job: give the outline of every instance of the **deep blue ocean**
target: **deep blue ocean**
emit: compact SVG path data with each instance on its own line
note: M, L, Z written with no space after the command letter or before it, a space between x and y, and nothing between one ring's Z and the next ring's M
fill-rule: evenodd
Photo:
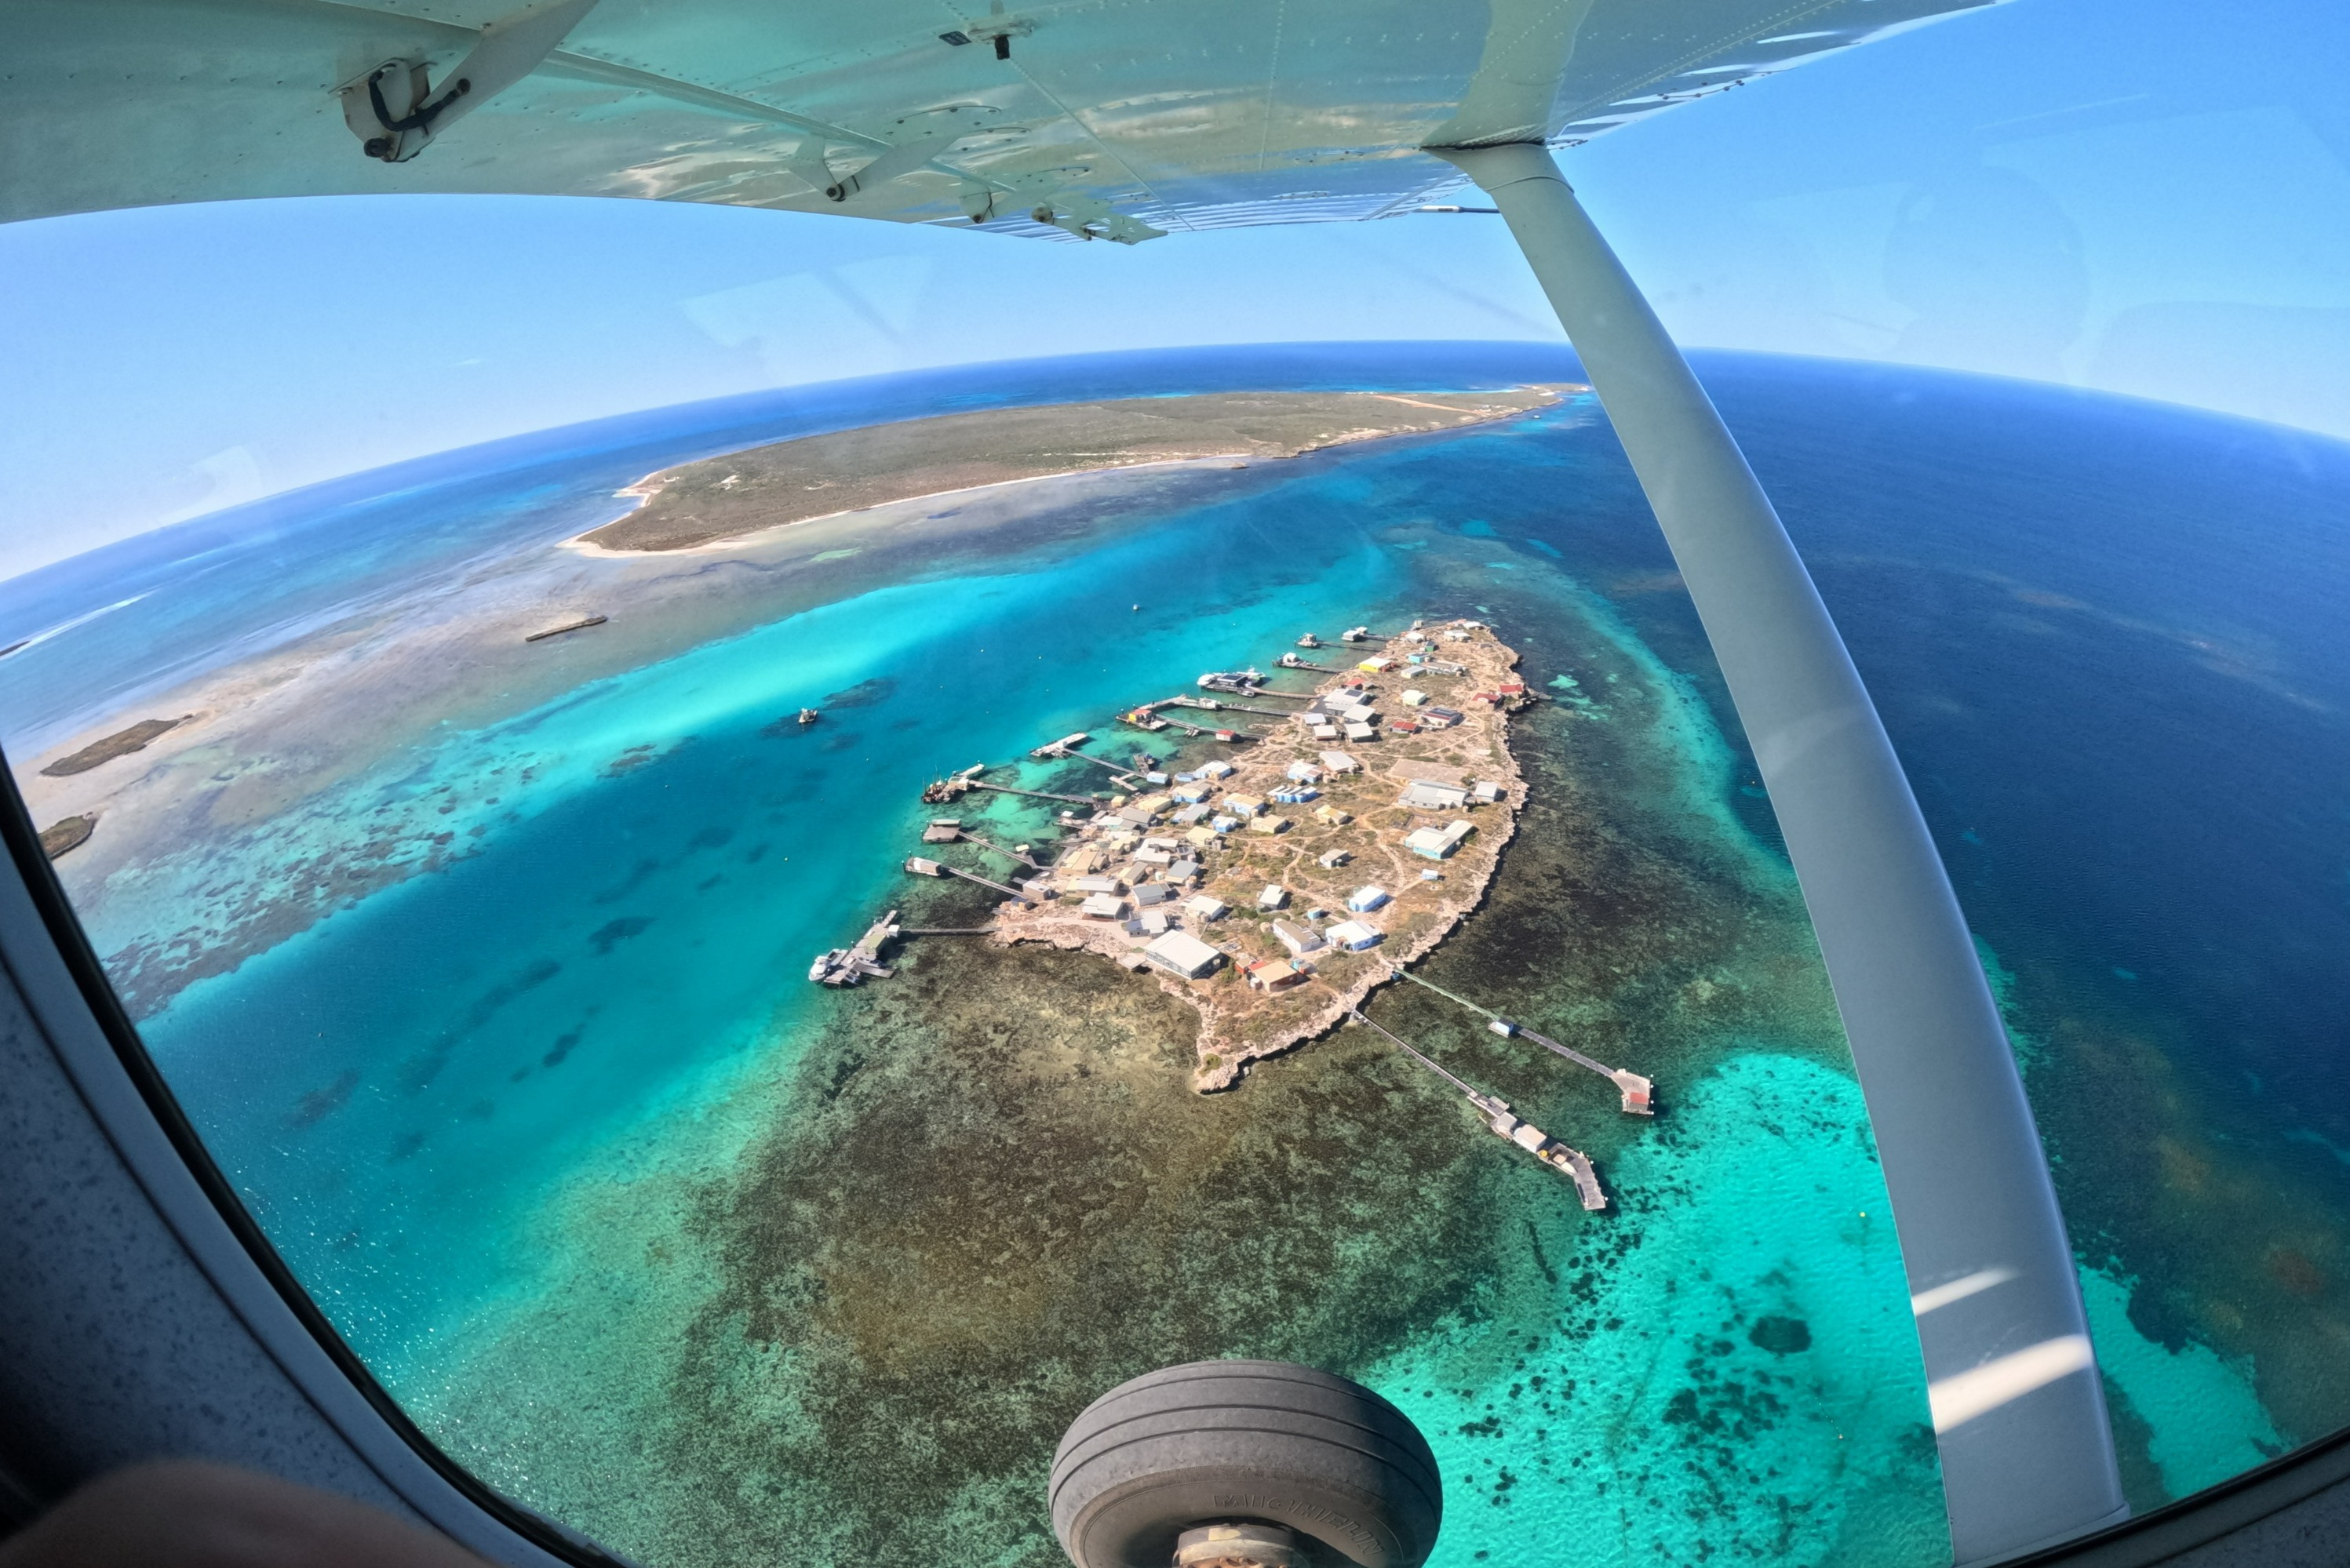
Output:
M193 983L141 1025L170 1081L286 1257L392 1387L428 1386L469 1313L539 1287L545 1197L600 1160L660 1166L660 1127L693 1121L726 1085L780 1070L771 1053L814 1002L805 964L888 898L912 790L946 768L1011 756L1163 685L1165 669L1227 667L1374 606L1413 611L1412 563L1379 544L1378 524L1411 516L1492 548L1491 580L1519 607L1589 592L1701 697L1731 751L1722 800L1766 846L1773 831L1700 632L1620 452L1586 401L1506 426L1348 456L1296 483L1192 502L1158 524L878 589L669 658L387 763L319 831L440 790L485 832L476 856L376 893L227 973ZM1807 558L1878 702L2004 993L2085 1267L2101 1350L2169 1494L2204 1484L2325 1423L2323 1400L2292 1406L2271 1391L2344 1303L2337 1255L2350 1215L2350 446L2269 426L2026 383L1720 353L1695 362ZM663 410L438 455L158 531L1 584L0 672L0 733L18 758L193 675L615 516L614 490L659 467L792 435L993 405L1245 389L1469 389L1576 379L1571 355L1531 345L1258 347L1042 361L891 377ZM1690 1106L1690 1127L1828 1093L1755 1058ZM2305 1220L2246 1253L2216 1244L2269 1197ZM764 737L776 714L856 691L816 735ZM1846 1159L1832 1176L1866 1206L1874 1167ZM1750 1220L1727 1209L1690 1234L1695 1248ZM1887 1278L1881 1243L1852 1278ZM502 795L530 768L526 809ZM632 746L659 765L610 768Z

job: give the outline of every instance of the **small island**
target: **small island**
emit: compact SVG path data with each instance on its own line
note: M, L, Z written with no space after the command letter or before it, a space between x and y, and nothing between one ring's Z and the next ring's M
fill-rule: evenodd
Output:
M1201 676L1200 690L1125 711L1118 723L1145 732L1249 723L1254 733L1227 728L1231 752L1170 775L1155 771L1156 757L1121 741L1107 758L1076 750L1091 737L1075 734L1036 749L1040 758L1083 757L1133 782L1134 794L1116 794L1088 820L1064 814L1069 835L1047 869L999 908L990 935L999 942L1039 941L1097 953L1156 978L1201 1013L1194 1086L1205 1092L1232 1086L1249 1062L1282 1052L1337 1024L1398 967L1434 948L1482 899L1514 827L1525 785L1505 742L1509 712L1534 700L1515 675L1519 656L1482 622L1461 620L1378 637L1359 628L1328 655L1284 655L1284 667L1320 676L1311 691L1279 691L1256 670ZM975 770L931 786L934 804L982 788ZM934 818L928 839L972 838L1002 855L953 818ZM909 870L969 876L917 856Z
M787 440L655 472L619 493L644 499L638 510L581 535L574 544L602 551L629 553L688 550L772 528L883 505L1014 482L1151 464L1290 458L1324 448L1383 438L1445 431L1517 415L1556 402L1565 388L1523 387L1478 392L1232 392L994 409L905 421Z
M107 736L43 767L40 771L45 776L64 777L88 772L111 760L143 750L155 739L188 721L188 716L168 719L146 719Z
M46 857L54 861L88 842L94 831L98 818L93 812L68 816L39 831L38 841Z

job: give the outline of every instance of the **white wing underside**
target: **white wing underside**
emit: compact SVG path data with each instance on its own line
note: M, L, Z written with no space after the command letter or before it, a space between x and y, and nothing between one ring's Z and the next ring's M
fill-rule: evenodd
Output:
M1055 237L1117 223L1128 235L1254 223L1372 218L1441 197L1460 177L1420 147L1539 140L1567 146L1667 109L1989 0L1010 0L1008 14L927 0L791 5L785 0L599 0L529 74L478 103L404 163L369 158L347 125L338 90L391 60L425 61L436 84L496 25L525 8L512 0L0 0L8 56L0 108L0 219L187 201L385 192L548 193L694 201L971 225ZM837 202L821 188L871 171ZM1029 216L1040 205L1066 220L1053 228Z

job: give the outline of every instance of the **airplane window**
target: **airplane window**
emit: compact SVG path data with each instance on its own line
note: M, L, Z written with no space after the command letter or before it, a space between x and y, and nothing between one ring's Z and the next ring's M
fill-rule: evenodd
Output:
M1012 235L702 205L471 195L315 196L44 217L0 227L17 502L0 529L0 740L44 850L152 1061L271 1245L426 1437L489 1485L646 1563L1059 1563L1041 1490L1062 1429L1113 1384L1191 1358L1279 1357L1357 1378L1402 1407L1433 1447L1449 1502L1433 1563L1950 1563L1935 1403L1869 1115L1770 799L1701 625L1605 411L1499 218L1467 186L1378 220L1122 236L1081 214ZM2344 24L2277 0L2214 39L2200 11L2047 2L1966 14L1612 131L1564 137L1561 164L1690 357L1812 569L1906 766L2001 1007L2070 1231L2126 1498L2144 1512L2350 1424L2350 1109L2337 1064L2350 1007L2350 701L2345 114L2314 61Z

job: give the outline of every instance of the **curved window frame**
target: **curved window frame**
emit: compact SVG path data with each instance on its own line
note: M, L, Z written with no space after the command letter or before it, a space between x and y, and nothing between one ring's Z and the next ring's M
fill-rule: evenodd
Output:
M494 1490L440 1450L401 1410L296 1280L210 1154L144 1047L50 866L5 758L0 758L0 836L10 864L0 884L0 964L37 1039L90 1116L88 1137L111 1147L95 1153L118 1160L201 1280L290 1386L348 1448L350 1462L337 1474L295 1474L286 1479L348 1490L362 1469L432 1526L475 1552L516 1568L630 1568L627 1560ZM5 1285L11 1317L88 1313L89 1298L38 1300L46 1275L12 1270ZM105 1430L106 1414L91 1405L85 1447L142 1456L153 1447L151 1432ZM181 1456L253 1463L233 1440L215 1452ZM104 1241L135 1251L134 1225L126 1219ZM19 1412L0 1411L0 1419L22 1429Z

